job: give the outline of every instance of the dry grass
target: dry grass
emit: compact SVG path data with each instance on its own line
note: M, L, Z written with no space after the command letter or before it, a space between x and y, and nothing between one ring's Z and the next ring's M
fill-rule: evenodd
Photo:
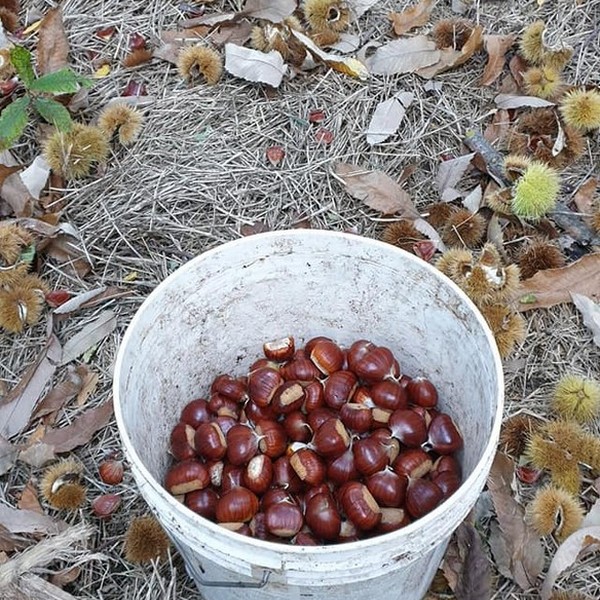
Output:
M204 250L240 236L240 227L260 220L273 229L289 228L307 217L315 228L355 231L374 238L383 230L379 215L349 197L331 172L335 161L352 162L396 176L411 162L418 167L406 186L420 209L438 200L432 181L442 154L459 155L465 129L488 122L495 90L478 87L485 58L480 54L460 69L437 77L443 85L441 92L425 92L424 81L415 76L373 77L366 84L322 68L296 77L271 94L258 86L226 76L218 86L187 89L172 65L157 60L129 71L120 67L130 33L137 32L156 43L161 30L174 28L181 17L175 2L133 0L125 4L93 0L71 0L64 3L65 21L75 66L84 73L94 72L87 50L99 51L114 63L110 76L97 81L81 119L88 121L132 79L143 82L153 97L139 141L129 148L115 149L103 176L78 183L66 193L67 206L63 219L78 227L87 253L94 265L93 273L83 281L50 261L42 271L55 287L82 291L107 283L131 288L136 295L108 303L119 315L119 329L99 346L91 363L101 378L94 404L110 396L112 362L122 333L145 296L172 271ZM505 365L507 387L506 416L524 409L546 416L550 389L559 376L571 370L600 378L600 353L578 315L570 306L529 313L527 339ZM129 472L119 489L124 504L111 521L96 523L87 507L65 519L73 523L92 519L98 528L92 547L110 560L83 565L80 578L67 589L84 599L200 599L177 554L166 564L144 568L130 565L122 558L122 537L131 518L147 510ZM541 9L535 0L475 0L472 16L493 33L517 32L537 18L543 18L559 37L575 47L575 55L564 76L569 83L600 85L600 0L547 0ZM397 135L386 143L370 148L363 134L376 104L400 90L414 91L416 97ZM46 340L43 324L19 336L0 336L0 383L11 389ZM110 450L120 451L116 426L112 424L76 453L85 465L90 498L109 490L97 477L96 465ZM359 35L379 41L389 38L388 10L400 10L411 3L383 0L359 21ZM597 133L589 137L585 157L563 173L566 189L574 191L600 162L600 140ZM564 582L597 597L600 585L592 555L570 572ZM0 496L12 504L29 477L39 478L41 472L21 463L0 481ZM335 136L331 146L317 144L314 127L305 120L313 107L327 111L324 124ZM59 324L58 333L63 342L101 311L93 309ZM508 580L499 578L494 599L538 599L538 592L524 593ZM273 168L264 157L269 145L286 147L284 164ZM98 26L116 25L117 33L107 44L92 35ZM440 2L431 21L451 16L450 2ZM23 161L33 158L37 149L25 142L18 150ZM588 507L595 497L587 479L584 494ZM213 7L239 8L240 2L217 2ZM68 423L74 413L68 409L59 422ZM134 271L138 276L132 281L123 280ZM531 495L528 489L521 489L524 499Z

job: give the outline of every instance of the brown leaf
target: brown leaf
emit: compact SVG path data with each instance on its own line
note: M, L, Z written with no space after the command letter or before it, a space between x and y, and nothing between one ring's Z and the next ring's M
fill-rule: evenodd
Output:
M598 178L592 177L580 186L574 196L573 200L579 212L589 214L593 213L593 199L598 187Z
M398 36L402 35L414 28L422 26L427 24L437 0L421 0L420 2L398 13L392 12L387 16L392 22L394 33Z
M511 485L514 475L514 462L510 457L498 452L495 457L488 479L488 487L496 513L501 532L510 557L510 570L512 579L524 590L533 587L544 566L544 549L540 539L526 522L524 508L513 498Z
M595 302L600 302L600 253L596 252L584 256L578 260L564 267L539 271L532 277L523 281L521 285L519 311L525 311L535 308L546 308L557 304L571 302L571 293L577 293L589 297Z
M76 406L80 407L86 404L89 398L94 392L96 388L99 381L99 376L96 372L88 370L87 374L83 380L82 387L77 396L76 402Z
M511 123L509 112L505 109L498 109L495 113L491 121L487 126L483 133L483 137L491 144L497 144L505 139L510 129Z
M76 566L70 568L66 568L51 575L50 579L50 583L55 586L62 588L67 585L74 582L79 576L81 572L81 568Z
M488 600L491 596L491 571L488 559L485 554L480 536L474 526L464 521L458 528L455 535L459 553L462 560L458 574L456 586L454 590L457 600Z
M429 79L441 73L457 67L465 63L478 51L483 47L483 27L478 24L473 30L467 41L459 51L452 48L445 48L441 50L439 59L435 64L416 70L417 74L424 78Z
M403 190L392 178L380 171L369 171L362 169L356 165L345 163L336 163L335 168L335 173L342 181L346 187L347 192L355 198L363 202L368 206L386 215L397 214L403 218L414 219L419 218L419 214L414 205L408 193Z
M499 94L494 99L495 103L499 108L508 109L512 109L526 107L536 107L534 108L554 106L556 103L534 96L516 96L508 94Z
M584 324L590 329L593 335L593 342L600 348L600 304L594 302L589 298L583 295L575 293L571 293L572 301L582 315Z
M16 217L28 217L32 215L35 202L35 198L30 193L17 171L21 170L22 166L8 167L1 165L2 171L0 174L0 197L8 203Z
M52 429L48 430L42 441L43 443L53 447L56 453L68 452L75 448L84 444L88 443L95 433L104 427L110 422L113 412L113 403L111 398L97 407L87 410L73 420L71 424L65 427Z
M562 572L573 565L576 561L589 553L600 549L600 526L592 526L580 529L568 537L558 548L553 558L549 568L541 590L541 596L542 600L549 600L552 596L552 587Z
M414 72L429 66L438 64L441 57L441 51L436 47L435 43L426 36L421 35L410 38L403 38L392 41L378 48L372 56L367 59L366 64L371 73L388 75L410 73Z
M38 442L21 451L18 458L19 460L35 467L39 468L50 462L56 460L56 455L52 446L39 442Z
M242 236L248 236L256 234L270 231L269 227L265 222L257 221L251 224L242 224L240 228L240 232Z
M470 165L475 153L470 153L459 157L441 162L439 166L436 178L436 182L442 201L448 202L457 198L463 194L454 188L458 183Z
M44 348L38 356L35 362L27 368L18 384L3 398L0 407L0 435L8 439L23 430L30 421L32 412L43 390L52 377L62 354L62 348L56 336L51 332Z
M74 360L89 349L101 341L115 329L117 324L117 319L115 314L111 311L104 311L93 321L84 327L64 344L62 358L59 364L62 366Z
M36 487L31 479L26 485L21 494L17 503L17 508L25 510L30 510L41 514L45 514L39 501Z
M297 7L297 0L247 0L244 6L243 13L248 16L259 19L267 20L273 22L280 22L294 13Z
M19 447L12 444L2 437L0 437L0 477L6 473L11 469L15 462L19 451Z
M40 245L40 250L58 261L62 266L69 267L78 277L83 278L91 271L91 265L86 258L84 253L79 246L77 238L69 233L59 233L57 236L51 239L45 244Z
M509 62L509 69L511 73L513 79L518 89L522 89L524 81L523 80L523 74L529 67L528 63L518 54L515 54Z
M64 28L62 10L61 6L49 10L42 20L40 25L37 49L37 64L40 74L45 74L54 72L68 66L69 45Z
M481 86L488 86L495 82L502 72L505 62L505 57L506 53L513 45L517 38L516 34L513 33L508 35L483 35L483 41L484 47L489 56L482 77Z
M55 534L65 529L66 524L62 521L56 520L44 514L29 510L17 509L5 504L0 504L0 523L10 534Z
M128 290L114 286L102 286L92 290L80 293L62 304L52 312L57 315L63 315L72 314L82 309L95 307L104 302L113 299L128 296L133 294L132 290Z

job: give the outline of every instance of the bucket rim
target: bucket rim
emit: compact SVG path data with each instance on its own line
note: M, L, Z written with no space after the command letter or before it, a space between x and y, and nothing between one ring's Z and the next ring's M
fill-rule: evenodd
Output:
M400 539L417 535L420 529L428 527L441 517L450 501L459 502L467 497L469 489L478 484L479 474L482 470L488 471L498 442L503 413L505 388L502 362L493 333L485 319L475 304L460 287L431 264L410 253L388 243L350 233L325 230L301 229L286 229L255 234L226 242L209 249L183 264L156 286L141 304L127 327L120 344L115 361L113 380L114 413L122 443L128 459L144 480L169 508L174 513L184 512L187 519L191 518L201 527L208 528L212 533L223 537L240 546L270 551L292 557L309 553L321 556L339 556L346 551L350 553L380 545L382 540ZM196 267L198 263L208 260L213 256L249 244L254 240L261 239L312 238L352 240L359 244L375 247L397 255L419 266L452 290L469 309L485 335L497 376L496 392L497 404L489 439L482 454L469 475L452 495L429 513L406 526L391 532L352 542L319 546L298 546L277 542L272 542L241 535L226 529L192 511L172 496L148 470L134 446L126 428L122 410L119 386L122 376L125 350L131 337L148 306L169 286L170 282ZM141 488L136 480L136 487Z

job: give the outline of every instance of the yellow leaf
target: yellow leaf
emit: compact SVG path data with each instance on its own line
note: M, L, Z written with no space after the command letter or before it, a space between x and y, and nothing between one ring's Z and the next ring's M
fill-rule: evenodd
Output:
M127 274L123 279L123 281L127 282L131 282L135 281L138 277L138 273L134 271Z
M40 20L34 22L30 25L23 31L23 35L28 35L32 33L35 33L40 27L42 22L41 18Z
M98 79L101 78L107 77L111 71L111 69L109 64L104 64L94 73L93 77Z

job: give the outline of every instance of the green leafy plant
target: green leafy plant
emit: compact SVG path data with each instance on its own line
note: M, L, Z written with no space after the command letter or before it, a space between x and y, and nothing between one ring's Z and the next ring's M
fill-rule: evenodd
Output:
M0 115L0 148L7 149L20 137L28 122L31 109L43 119L54 126L60 131L66 132L71 129L73 122L67 109L52 97L76 92L82 87L89 87L93 84L90 79L80 76L69 68L65 68L38 77L35 73L32 62L32 53L22 46L14 46L10 52L10 59L26 91L25 95L15 100L4 109Z

